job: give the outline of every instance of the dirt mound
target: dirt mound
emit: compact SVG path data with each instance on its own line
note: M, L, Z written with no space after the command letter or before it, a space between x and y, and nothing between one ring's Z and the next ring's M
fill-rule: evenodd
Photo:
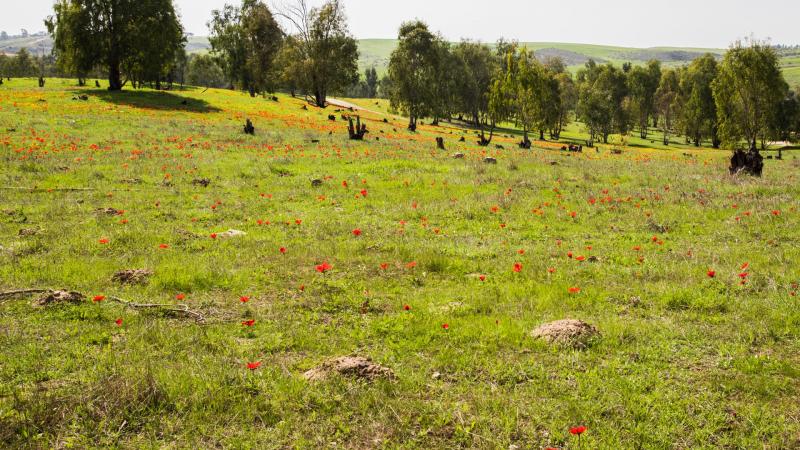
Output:
M582 321L567 319L541 325L531 333L532 337L539 339L544 339L547 343L562 345L570 347L582 349L587 347L593 339L600 336L599 331L593 326Z
M115 215L119 215L123 214L123 211L110 207L106 207L108 208L99 208L94 211L99 214L111 215L111 216Z
M375 364L368 358L353 356L345 356L336 358L326 361L319 366L304 373L304 379L311 381L320 381L325 380L337 373L343 376L361 379L370 380L381 378L394 379L395 375L391 369Z
M85 299L83 294L76 292L65 291L59 290L61 291L52 291L47 293L42 297L33 302L35 306L47 306L52 304L65 303L82 303Z
M143 284L147 282L149 277L154 274L151 270L145 269L126 269L113 274L112 281L122 284Z
M18 235L18 236L23 237L35 236L35 235L39 234L39 230L34 228L24 228L19 230Z

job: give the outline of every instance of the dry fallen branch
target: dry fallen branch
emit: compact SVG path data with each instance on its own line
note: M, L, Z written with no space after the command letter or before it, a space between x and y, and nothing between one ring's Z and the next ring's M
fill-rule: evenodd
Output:
M91 191L95 191L98 189L92 188L45 188L14 186L0 186L0 190L14 190L36 192L48 192L52 191L71 192Z
M16 290L6 291L0 292L0 305L16 297L24 295L46 293L53 292L53 290L47 289L24 289L20 290Z
M206 319L201 313L191 310L188 305L182 304L175 305L165 304L148 304L131 302L118 297L110 296L108 300L118 303L127 308L138 310L151 309L157 309L168 312L179 314L193 318L198 324L206 324ZM60 291L53 289L22 289L20 290L13 290L0 292L0 304L4 303L16 297L33 294L48 294L55 293Z
M194 318L196 322L202 324L206 322L206 320L204 316L198 312L189 309L188 305L180 304L176 305L162 304L146 304L131 302L117 297L108 297L109 300L122 304L127 308L140 310L141 309L160 309L166 311L185 315Z

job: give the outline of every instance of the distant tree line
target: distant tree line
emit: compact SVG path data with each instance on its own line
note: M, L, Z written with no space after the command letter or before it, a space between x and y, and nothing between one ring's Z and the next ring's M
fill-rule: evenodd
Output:
M743 140L750 148L763 147L768 141L796 139L800 130L800 97L784 80L775 48L757 41L735 43L719 63L710 53L681 68L663 68L655 59L643 66L599 64L590 59L574 78L557 57L539 61L533 53L513 42L500 41L494 46L468 41L450 44L419 20L401 25L398 48L391 55L386 83L392 107L409 117L408 129L415 130L418 119L428 117L435 123L442 119L461 118L480 130L480 144L488 146L499 123L513 123L523 131L522 147L530 147L529 132L537 132L540 139L558 139L565 126L574 118L583 122L590 136L589 145L598 139L607 144L610 135L637 132L642 139L648 139L652 132L660 132L664 145L669 145L671 136L680 135L698 147L705 141L717 148L722 144L739 145Z
M58 0L54 5L54 14L46 19L45 23L54 41L53 53L61 70L72 74L78 78L79 84L83 85L87 76L99 68L105 69L108 78L109 90L119 90L130 81L135 88L150 82L159 88L163 80L171 84L185 69L186 60L184 32L174 8L172 0Z
M58 0L54 6L54 14L44 22L54 39L53 51L60 71L75 75L82 85L88 74L101 67L108 74L109 90L119 90L129 82L136 88L146 84L161 89L162 83L185 82L208 87L226 87L244 90L255 96L282 88L292 93L306 96L316 105L324 107L329 93L342 92L359 83L357 43L348 30L344 9L339 0L328 0L320 8L310 8L305 0L295 0L280 11L272 11L264 2L257 0L242 0L240 5L226 4L222 9L214 10L209 24L211 51L208 55L187 56L185 49L186 39L172 0ZM377 76L374 70L368 72L362 93L373 96L377 93ZM277 18L289 24L289 32L283 29Z
M328 0L316 9L308 6L306 0L293 0L281 10L273 10L260 0L246 0L213 11L209 24L211 53L186 57L184 33L171 0L57 0L53 15L44 22L54 39L53 60L38 60L25 53L1 60L0 69L15 76L34 75L49 71L74 74L81 83L100 68L108 75L109 90L119 90L130 81L133 87L170 85L175 82L243 90L254 96L281 90L304 97L311 103L325 108L329 94L389 98L393 108L409 117L408 129L415 130L419 119L428 118L435 124L442 120L462 120L479 130L480 144L488 146L500 124L513 124L523 131L522 147L530 147L529 133L537 133L539 139L559 139L565 126L574 120L582 122L590 135L589 144L600 141L607 143L611 135L636 133L644 140L658 133L666 146L677 135L694 144L764 146L768 141L796 139L800 129L800 95L789 88L782 75L777 52L791 50L752 40L735 43L719 61L710 53L681 68L665 68L655 59L642 66L599 64L591 60L573 76L558 57L539 60L534 53L516 43L501 40L494 46L466 40L452 45L421 21L404 22L399 29L399 44L390 57L387 75L379 81L376 68L369 68L359 77L357 41L350 34L343 6L339 0Z

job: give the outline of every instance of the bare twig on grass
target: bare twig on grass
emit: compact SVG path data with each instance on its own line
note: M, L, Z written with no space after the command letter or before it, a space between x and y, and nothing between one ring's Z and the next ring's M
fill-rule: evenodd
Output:
M127 308L139 310L142 309L160 309L169 312L182 314L194 318L196 322L202 324L206 322L205 318L201 313L191 310L188 305L182 304L175 305L163 304L145 304L132 302L116 297L110 296L108 299L123 305Z
M15 186L0 186L0 190L15 190L37 192L61 191L66 192L96 191L98 189L92 188L46 188Z
M18 296L24 295L35 294L39 294L44 293L53 292L53 290L47 289L24 289L20 290L16 290L6 291L0 292L0 304L7 302Z
M120 304L127 308L138 310L151 309L157 309L168 312L185 315L194 319L198 324L206 324L206 319L204 315L198 312L191 310L188 305L182 304L175 305L165 304L149 304L132 302L118 297L110 296L109 300ZM0 292L0 304L4 303L16 297L31 294L38 294L58 292L57 290L51 289L20 289Z

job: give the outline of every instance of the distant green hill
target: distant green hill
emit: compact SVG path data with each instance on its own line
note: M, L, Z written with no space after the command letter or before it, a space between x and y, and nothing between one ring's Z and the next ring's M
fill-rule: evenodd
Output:
M542 42L525 42L520 44L535 52L541 58L553 56L562 58L570 69L574 71L583 66L590 58L600 63L610 62L619 65L628 62L638 65L653 59L659 60L666 66L672 67L686 64L708 52L720 57L726 50L720 49L669 47L637 48L601 45L568 43ZM363 39L359 41L360 57L359 66L362 72L367 68L375 66L380 77L385 74L391 53L396 48L398 40L393 39ZM36 55L47 54L51 51L52 41L49 36L31 36L24 38L16 37L0 42L0 53L14 54L24 47ZM781 59L787 81L793 86L800 85L800 54L790 53ZM187 48L188 53L203 53L209 50L208 38L200 36L188 37Z

